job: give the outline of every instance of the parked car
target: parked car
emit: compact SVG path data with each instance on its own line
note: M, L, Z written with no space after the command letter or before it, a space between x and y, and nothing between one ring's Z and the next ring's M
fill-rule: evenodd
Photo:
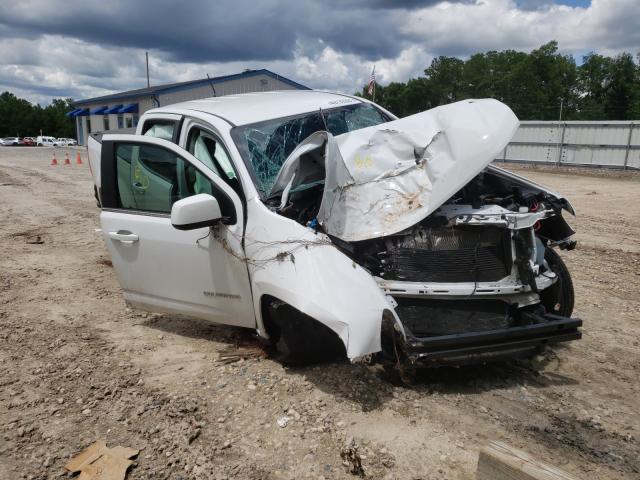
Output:
M18 137L7 137L3 139L3 145L6 146L22 146L23 144L22 140Z
M36 140L36 145L39 146L63 146L58 140L57 138L49 136L38 136Z
M23 140L24 146L36 146L36 140L32 137L24 137Z
M60 145L65 146L73 146L77 145L77 141L75 139L67 138L58 138L57 140Z
M491 164L515 133L519 123L510 108L495 100L465 100L400 119L363 98L312 91L289 91L235 95L171 105L145 112L134 134L93 134L88 142L90 164L101 213L102 233L127 304L138 309L187 315L215 322L251 328L272 341L285 361L312 361L337 350L353 360L374 357L390 365L429 366L475 362L533 354L549 344L579 339L581 319L572 318L574 295L571 277L557 250L575 248L574 234L561 213L575 213L570 203L559 194Z

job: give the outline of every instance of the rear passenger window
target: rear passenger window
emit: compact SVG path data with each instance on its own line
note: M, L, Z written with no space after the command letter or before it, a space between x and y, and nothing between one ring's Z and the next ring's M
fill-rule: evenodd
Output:
M192 165L174 153L161 147L146 145L118 144L115 150L117 182L117 208L169 214L173 205L177 200L201 193L214 194L214 187L207 177L200 172Z
M176 136L176 132L178 123L176 121L166 120L154 120L152 119L145 122L143 130L143 135L167 140L175 142Z

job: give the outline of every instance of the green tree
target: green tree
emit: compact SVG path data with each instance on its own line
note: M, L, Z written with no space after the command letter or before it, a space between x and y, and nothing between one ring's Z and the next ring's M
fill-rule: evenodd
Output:
M578 101L578 113L580 118L586 120L595 120L607 118L604 107L608 85L610 80L609 75L611 67L611 59L602 55L591 53L583 58L583 63L578 69L578 88L580 92L580 97Z
M639 92L638 83L638 68L634 63L632 55L628 53L622 53L612 60L609 70L609 81L606 90L604 108L608 119L615 120L627 120L632 119L632 109L637 105Z
M467 61L452 57L441 56L433 60L422 76L410 79L405 83L395 82L386 86L376 86L376 102L400 116L408 115L444 104L468 98L495 98L509 105L521 120L557 120L562 103L562 118L569 120L619 120L640 118L640 53L636 62L631 54L624 53L614 58L593 54L585 56L581 65L577 66L572 56L559 54L557 42L552 41L528 53L511 50L495 51L474 54Z
M431 64L425 71L427 94L429 98L429 104L433 107L457 101L463 99L463 76L465 63L463 60L453 57L440 56L434 59Z
M0 96L0 137L13 136L38 136L41 130L44 135L50 135L56 137L75 137L75 128L73 120L67 117L66 113L74 108L71 105L73 99L53 99L52 103L44 108L39 105L34 105L24 99L19 98L9 92L3 92Z

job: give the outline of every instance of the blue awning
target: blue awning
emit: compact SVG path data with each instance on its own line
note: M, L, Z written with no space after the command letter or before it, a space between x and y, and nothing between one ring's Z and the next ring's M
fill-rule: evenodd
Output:
M76 111L75 111L73 115L74 117L83 116L88 116L89 114L89 109L87 108L81 108Z
M108 107L106 106L102 107L101 107L91 110L90 115L102 115L106 111Z
M111 107L104 111L104 114L115 114L119 112L123 105L121 103L120 105L116 105Z
M83 109L75 109L66 113L66 116L71 117L75 117L78 112L82 110Z
M124 106L117 112L119 113L138 113L138 103L133 103Z

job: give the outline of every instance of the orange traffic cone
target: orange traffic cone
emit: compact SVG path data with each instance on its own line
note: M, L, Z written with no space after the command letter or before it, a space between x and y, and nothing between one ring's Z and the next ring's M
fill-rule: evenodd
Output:
M83 164L80 153L78 151L77 153L76 160L76 164L81 165Z
M65 155L64 165L71 165L71 163L70 161L68 152L66 152Z
M55 151L52 156L51 164L49 165L53 166L57 166L58 164L58 162L55 156Z

